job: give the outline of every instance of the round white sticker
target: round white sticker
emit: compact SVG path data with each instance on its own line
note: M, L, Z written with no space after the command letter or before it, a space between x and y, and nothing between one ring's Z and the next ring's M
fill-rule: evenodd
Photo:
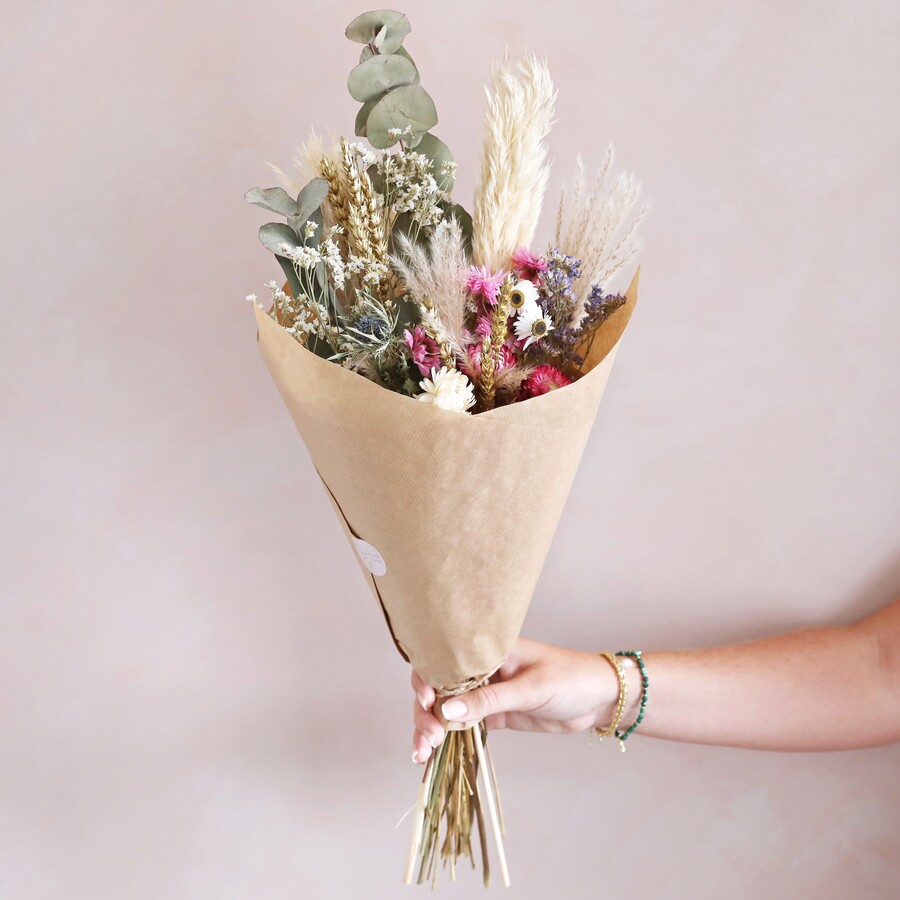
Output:
M357 552L364 564L373 575L380 576L385 574L386 570L386 565L383 558L377 549L367 542L361 539L354 537Z

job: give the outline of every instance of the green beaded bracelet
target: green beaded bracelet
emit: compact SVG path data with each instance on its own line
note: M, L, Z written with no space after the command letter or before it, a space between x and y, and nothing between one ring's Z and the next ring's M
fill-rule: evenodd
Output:
M649 679L641 651L637 650L618 651L615 655L629 657L635 660L641 675L641 697L639 711L635 720L624 732L616 731L614 736L619 740L621 751L625 751L625 742L641 723L644 717L649 694Z

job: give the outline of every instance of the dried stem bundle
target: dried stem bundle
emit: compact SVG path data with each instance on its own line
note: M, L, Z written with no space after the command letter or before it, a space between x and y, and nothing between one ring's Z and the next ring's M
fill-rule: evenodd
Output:
M490 885L490 867L485 809L495 837L504 884L510 884L502 846L503 825L498 789L487 749L487 730L482 722L475 726L459 731L449 731L429 763L423 778L423 789L415 823L410 860L405 878L408 884L412 879L415 857L419 857L418 883L422 884L427 878L436 883L438 851L445 867L449 863L451 878L455 880L457 862L464 856L475 869L475 861L472 844L473 826L477 828L485 888ZM444 826L443 841L440 834L442 822Z

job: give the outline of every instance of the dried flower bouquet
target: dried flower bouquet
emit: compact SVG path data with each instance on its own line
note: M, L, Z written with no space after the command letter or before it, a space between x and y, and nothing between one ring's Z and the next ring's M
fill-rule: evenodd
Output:
M260 240L277 258L287 282L270 282L271 306L252 295L261 353L288 407L401 654L443 698L485 682L499 668L517 637L594 420L621 336L636 301L637 274L624 294L608 287L636 261L644 205L634 176L614 173L611 147L591 180L579 161L571 188L560 200L553 245L542 253L532 249L549 173L546 144L556 98L547 65L532 55L492 66L481 168L471 216L451 198L457 168L448 147L432 133L438 114L402 41L411 29L405 15L384 9L361 15L348 26L346 36L364 46L347 82L350 94L361 103L354 134L368 141L325 143L314 134L296 154L297 178L276 169L285 187L249 190L245 199L285 219L261 227ZM451 731L425 767L405 880L435 878L438 853L453 875L461 855L473 861L472 832L478 833L485 884L489 882L488 826L495 839L503 881L510 883L502 843L502 814L483 724Z

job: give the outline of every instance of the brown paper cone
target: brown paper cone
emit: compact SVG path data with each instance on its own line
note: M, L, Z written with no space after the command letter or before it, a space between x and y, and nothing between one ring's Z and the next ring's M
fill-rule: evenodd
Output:
M319 473L372 591L380 603L397 648L429 685L451 691L495 672L517 639L610 374L619 340L636 302L638 274L627 291L627 301L598 330L585 360L582 377L560 390L474 415L451 412L386 389L307 350L257 306L259 349ZM377 553L357 543L366 541Z

